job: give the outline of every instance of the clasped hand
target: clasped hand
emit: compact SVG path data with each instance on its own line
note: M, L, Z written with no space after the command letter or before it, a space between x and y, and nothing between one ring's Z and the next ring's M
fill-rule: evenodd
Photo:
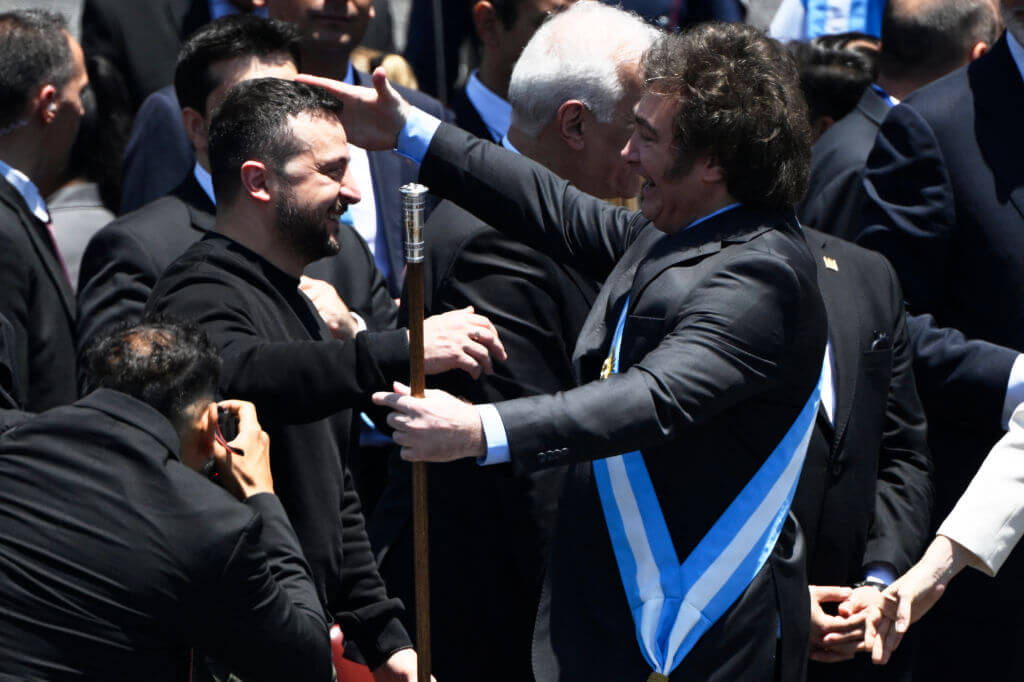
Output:
M855 588L832 586L810 586L811 606L811 626L809 644L809 657L813 660L829 663L850 660L858 652L870 650L870 642L866 639L868 627L867 620L876 613L882 603L882 593L874 587L866 586ZM827 614L822 606L827 603L838 603L837 615Z

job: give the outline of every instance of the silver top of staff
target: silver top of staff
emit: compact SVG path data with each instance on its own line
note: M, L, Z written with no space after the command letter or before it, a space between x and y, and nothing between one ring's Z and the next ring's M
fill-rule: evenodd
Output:
M426 196L429 191L427 187L418 183L410 183L400 187L399 191L402 197L403 214L405 229L405 263L416 263L423 262L424 256L423 226L425 222Z

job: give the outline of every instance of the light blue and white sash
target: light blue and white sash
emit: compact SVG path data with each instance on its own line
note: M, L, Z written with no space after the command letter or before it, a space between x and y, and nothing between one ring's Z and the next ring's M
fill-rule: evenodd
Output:
M752 581L773 550L789 510L803 464L818 409L821 380L778 446L684 561L679 560L640 450L592 462L593 470L612 543L643 655L655 672L667 678L711 626L726 612ZM616 329L609 358L612 372L618 372L619 353L629 302L627 298Z

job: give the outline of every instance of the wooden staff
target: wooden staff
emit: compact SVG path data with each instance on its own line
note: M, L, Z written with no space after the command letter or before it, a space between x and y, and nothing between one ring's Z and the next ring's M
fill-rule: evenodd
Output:
M424 244L423 239L427 187L416 183L401 186L405 233L406 289L410 351L410 386L413 397L425 397L425 384L423 330L424 308L423 275ZM427 497L427 472L425 462L413 462L412 467L415 594L416 622L416 642L418 657L418 682L430 682L431 661L430 656L429 531Z

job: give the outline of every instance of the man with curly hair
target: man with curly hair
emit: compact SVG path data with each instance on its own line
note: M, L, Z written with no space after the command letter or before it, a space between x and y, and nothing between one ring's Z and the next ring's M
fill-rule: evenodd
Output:
M534 672L538 680L801 680L805 664L809 607L799 534L787 515L815 417L827 326L812 259L792 209L806 186L810 135L794 64L779 45L746 25L705 24L689 32L661 39L641 59L644 93L635 111L635 130L621 153L644 180L638 213L587 196L538 165L430 119L401 101L380 71L374 75L375 92L300 76L331 89L346 102L346 128L359 145L397 149L421 162L420 181L495 227L590 272L604 284L577 340L574 359L579 386L564 392L472 406L438 390L413 399L404 385L373 399L395 410L388 418L405 459L433 462L477 456L483 465L509 460L519 473L570 463L534 638Z

